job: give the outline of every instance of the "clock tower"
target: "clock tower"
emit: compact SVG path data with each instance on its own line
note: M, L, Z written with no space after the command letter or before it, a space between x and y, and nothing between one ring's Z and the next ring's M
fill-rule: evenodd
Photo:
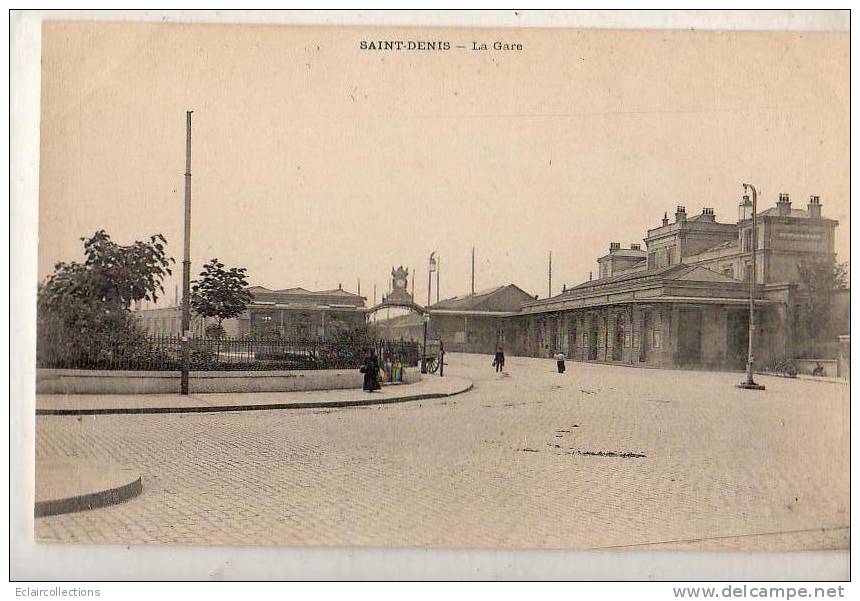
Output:
M391 292L386 299L399 302L413 302L412 296L408 293L408 270L401 266L397 268L392 268L391 277L392 275Z

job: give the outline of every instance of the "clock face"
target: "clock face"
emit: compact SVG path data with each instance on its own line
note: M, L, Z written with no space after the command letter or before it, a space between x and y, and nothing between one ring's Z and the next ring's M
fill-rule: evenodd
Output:
M395 281L395 283L396 287L401 288L405 288L406 284L405 280L401 278L400 278Z

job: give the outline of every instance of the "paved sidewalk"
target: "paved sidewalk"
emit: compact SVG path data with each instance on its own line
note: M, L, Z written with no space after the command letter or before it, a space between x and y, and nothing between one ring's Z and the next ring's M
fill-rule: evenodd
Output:
M138 470L106 461L91 463L67 458L37 459L35 473L35 517L41 517L94 509L116 504L132 498L140 494L142 490L141 476Z
M465 392L472 388L472 381L462 377L449 377L425 376L420 382L413 384L386 384L380 391L369 393L359 389L346 389L318 391L228 393L191 394L184 396L178 394L76 395L45 394L36 396L36 415L71 415L210 412L286 409L331 408L385 404L447 397Z

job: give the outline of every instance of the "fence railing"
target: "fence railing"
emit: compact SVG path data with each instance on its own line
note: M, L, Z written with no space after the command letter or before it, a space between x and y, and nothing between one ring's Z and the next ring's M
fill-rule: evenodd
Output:
M364 361L370 348L374 348L380 359L398 359L405 366L418 366L421 348L417 342L376 340L296 340L277 338L221 338L193 338L189 340L190 369L198 371L334 369L358 369ZM99 345L63 345L60 352L56 352L58 341L52 340L50 344L55 352L41 352L37 347L37 367L44 368L118 370L179 371L182 365L182 338L174 335L147 335L134 342L102 340Z

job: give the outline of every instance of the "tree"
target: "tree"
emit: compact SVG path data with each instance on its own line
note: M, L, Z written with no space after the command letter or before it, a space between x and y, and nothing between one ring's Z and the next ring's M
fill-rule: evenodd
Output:
M170 264L175 261L165 254L166 239L160 234L152 235L147 242L137 241L127 246L119 245L103 230L99 230L90 238L83 238L85 262L58 262L54 271L38 288L37 297L38 334L37 351L40 365L66 365L83 356L93 358L104 357L106 353L129 353L144 344L143 333L131 316L130 305L137 300L157 300L159 292L163 292L162 282L164 277L171 274Z
M227 268L215 258L205 265L198 279L193 282L190 304L195 313L205 318L213 318L217 320L217 327L216 332L223 333L222 322L226 319L237 317L244 311L253 297L247 290L247 277L245 268Z
M122 246L112 241L104 230L98 230L92 238L80 238L84 243L85 262L56 263L54 274L48 277L41 289L48 307L58 306L73 300L107 312L128 309L132 302L140 300L156 301L158 293L164 291L162 281L165 275L171 275L170 264L176 262L165 254L166 239L160 234L153 235L148 242L137 241L130 246Z
M801 297L799 320L806 340L813 341L831 338L831 322L834 294L838 290L847 287L847 265L843 263L837 263L834 256L804 258L798 265L799 281L799 290Z

